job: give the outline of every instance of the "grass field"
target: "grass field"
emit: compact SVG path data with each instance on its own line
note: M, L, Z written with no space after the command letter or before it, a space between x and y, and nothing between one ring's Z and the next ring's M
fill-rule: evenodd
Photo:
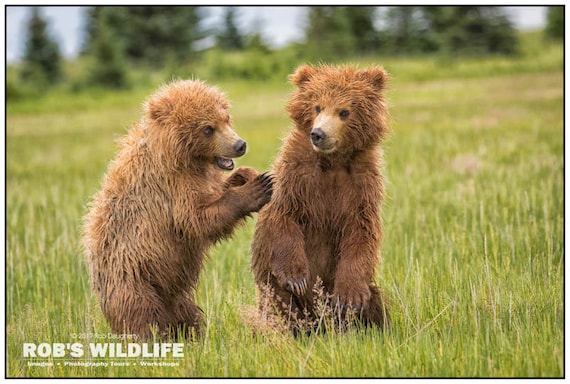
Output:
M7 376L12 377L424 377L562 377L564 373L564 273L563 84L562 51L560 46L541 55L512 59L475 60L438 69L437 61L426 59L377 61L393 73L389 96L393 130L385 147L388 197L383 209L385 236L377 280L391 299L393 324L386 332L354 330L296 339L286 334L254 335L244 316L255 304L255 287L249 267L249 249L255 218L236 232L233 239L214 248L201 277L196 299L206 314L205 336L195 342L185 342L184 355L175 367L143 367L138 360L129 360L130 367L69 367L64 361L91 361L85 358L39 358L35 361L54 363L48 367L31 366L22 353L23 343L76 343L103 342L110 331L91 292L79 244L79 229L87 202L96 190L116 147L114 142L140 115L140 104L153 87L117 94L80 95L7 104L6 310ZM236 131L248 142L249 153L237 162L263 170L270 166L290 125L283 106L291 87L283 83L251 84L237 82L216 84L230 96ZM92 360L110 363L125 360L105 358ZM153 362L173 362L159 357Z

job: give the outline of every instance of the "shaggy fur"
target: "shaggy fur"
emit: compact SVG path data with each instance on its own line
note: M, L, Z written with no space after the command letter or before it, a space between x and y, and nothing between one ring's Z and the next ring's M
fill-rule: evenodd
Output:
M227 102L223 94L199 81L178 81L162 87L146 101L142 119L132 127L122 142L120 151L109 167L100 191L95 195L85 219L83 237L93 287L99 298L102 310L113 331L119 333L134 333L147 340L156 332L162 336L171 331L198 332L203 313L194 301L194 293L207 249L215 242L230 235L235 227L250 213L257 211L270 200L272 179L247 167L240 167L228 178L220 167L233 168L233 162L230 158L244 155L245 144L232 129Z
M290 98L287 109L296 126L286 139L273 168L275 180L272 201L260 211L252 245L252 266L258 288L270 287L275 305L286 320L304 318L314 315L312 288L319 277L333 304L343 315L349 308L358 314L366 325L370 323L383 327L389 322L386 304L380 289L373 283L382 234L380 207L384 195L383 178L381 173L382 153L379 146L387 133L387 113L383 92L387 78L386 72L378 67L360 70L351 67L301 66L290 78L297 88Z

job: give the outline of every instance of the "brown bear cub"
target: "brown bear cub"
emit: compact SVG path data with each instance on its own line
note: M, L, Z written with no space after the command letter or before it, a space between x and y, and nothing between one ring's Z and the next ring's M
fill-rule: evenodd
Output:
M223 172L234 168L233 158L244 155L247 145L232 129L228 103L223 94L199 81L174 81L162 87L145 102L143 118L132 127L122 142L121 149L110 165L99 192L95 195L85 218L83 238L93 287L98 296L103 313L114 332L135 334L144 339L154 337L198 332L202 319L202 310L195 304L194 293L207 249L215 242L229 236L235 227L251 213L257 211L271 199L272 178L247 167L240 167L228 177Z
M387 134L387 110L383 93L388 76L381 67L358 70L352 67L302 66L290 77L297 90L290 97L287 109L295 127L286 139L273 168L274 182L272 199L259 213L252 246L252 266L258 288L270 296L273 309L279 311L288 326L298 332L296 320L318 319L323 314L315 313L315 294L312 289L318 281L322 286L334 317L346 319L347 314L357 317L365 324L373 324L383 328L390 322L383 294L374 283L375 268L379 261L379 248L382 235L380 208L384 193L382 172L382 152L379 146Z

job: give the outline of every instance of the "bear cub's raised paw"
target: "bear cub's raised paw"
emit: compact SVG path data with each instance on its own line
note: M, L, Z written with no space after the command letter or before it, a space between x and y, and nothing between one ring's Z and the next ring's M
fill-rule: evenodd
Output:
M270 201L273 189L273 176L268 172L259 174L254 170L248 167L240 167L237 171L232 174L226 183L229 194L234 193L240 196L234 200L240 202L240 208L243 214L248 214L253 212L257 212L266 204Z

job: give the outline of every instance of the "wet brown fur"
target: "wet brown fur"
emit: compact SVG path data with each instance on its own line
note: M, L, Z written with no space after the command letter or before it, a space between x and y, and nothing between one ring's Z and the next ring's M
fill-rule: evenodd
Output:
M148 339L156 332L161 335L182 329L186 332L198 331L202 320L202 312L194 301L194 293L207 249L215 242L230 235L235 227L251 212L259 210L269 199L269 192L256 171L247 167L238 168L229 178L216 164L215 156L235 157L233 146L239 138L232 129L228 110L229 106L223 94L199 81L174 81L162 87L146 101L143 116L121 141L121 147L116 157L110 164L100 191L95 195L85 218L83 238L93 287L98 296L102 310L113 331L117 333L133 333ZM207 136L204 130L208 126L215 128L215 134Z
M383 92L388 76L382 68L376 67L360 70L351 67L301 66L290 78L296 89L289 99L287 109L295 126L286 139L273 168L275 179L272 200L260 211L252 245L252 268L259 288L269 285L276 303L285 319L302 317L313 312L312 288L318 277L322 280L325 290L337 308L354 308L365 323L385 327L389 321L386 302L381 291L374 283L375 269L378 263L382 233L380 206L384 196L381 144L387 133L387 111ZM310 134L319 115L330 115L327 129L338 143L333 153L318 152L311 143ZM350 114L345 120L338 117L341 110L348 110Z

